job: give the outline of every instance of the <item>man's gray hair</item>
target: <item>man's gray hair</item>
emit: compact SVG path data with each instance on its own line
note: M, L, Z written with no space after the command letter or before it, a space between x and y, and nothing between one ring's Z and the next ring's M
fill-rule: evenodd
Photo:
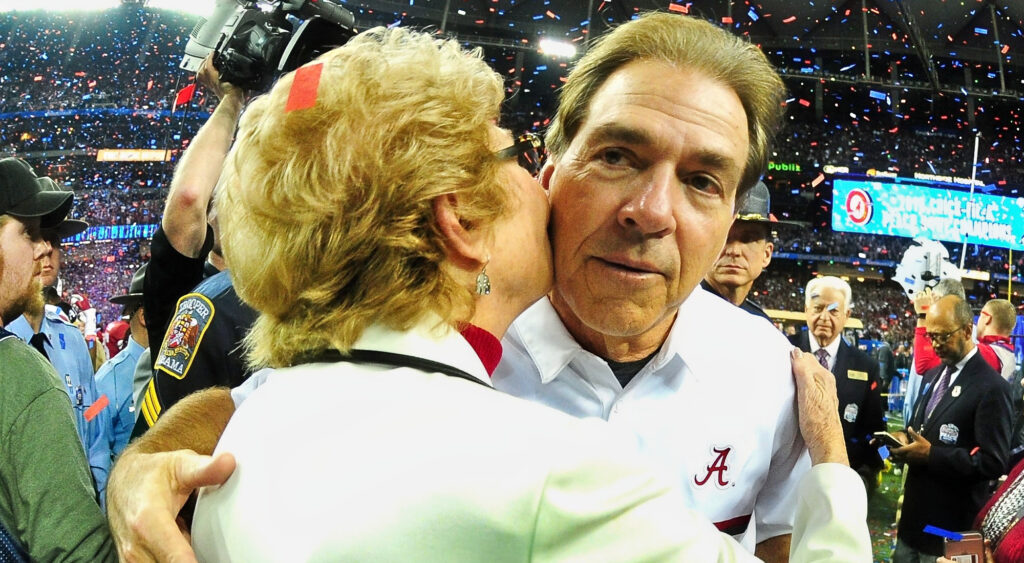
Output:
M943 278L930 290L934 298L939 298L948 295L955 295L966 301L965 291L961 282L958 280L950 278Z
M850 285L845 281L840 278L833 276L824 276L812 279L807 284L805 292L805 306L810 306L812 299L820 293L822 289L829 288L839 291L844 297L846 309L853 309L852 292Z

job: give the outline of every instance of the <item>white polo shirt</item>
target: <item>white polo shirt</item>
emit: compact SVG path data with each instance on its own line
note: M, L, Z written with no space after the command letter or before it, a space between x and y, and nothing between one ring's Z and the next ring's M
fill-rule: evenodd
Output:
M698 287L679 309L678 317L660 351L623 389L605 360L581 348L563 325L547 298L540 301L518 317L503 339L504 356L492 378L495 388L532 401L539 402L578 417L599 417L629 428L637 435L646 453L662 466L685 495L690 507L698 510L752 551L757 542L792 531L797 483L811 466L799 431L788 341L773 326ZM746 527L753 513L756 526Z

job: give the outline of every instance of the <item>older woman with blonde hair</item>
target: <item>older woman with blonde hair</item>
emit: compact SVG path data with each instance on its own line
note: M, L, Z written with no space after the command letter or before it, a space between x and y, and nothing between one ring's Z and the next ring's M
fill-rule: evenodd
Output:
M201 492L192 527L193 546L200 559L220 561L341 561L707 560L751 558L738 544L682 505L681 497L656 477L636 452L635 440L601 421L578 420L493 390L488 377L501 356L500 339L513 319L548 290L552 282L546 195L530 173L537 173L539 140L527 135L516 140L496 125L503 94L502 80L474 53L465 52L454 42L407 30L376 28L282 79L246 111L229 161L219 205L225 256L240 296L261 313L246 342L252 363L277 368L235 411L216 449L236 458L236 470L224 484ZM845 547L831 549L829 542L863 545L856 526L844 527L824 492L812 485L794 537L795 553L842 561ZM802 413L810 412L808 443L842 444L830 379L815 371L812 357L798 371Z

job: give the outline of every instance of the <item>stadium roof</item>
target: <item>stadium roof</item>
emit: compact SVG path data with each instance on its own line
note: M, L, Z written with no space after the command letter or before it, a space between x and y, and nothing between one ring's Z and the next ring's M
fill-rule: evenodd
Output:
M573 37L586 32L588 22L594 35L609 25L627 20L643 10L670 10L690 13L728 25L768 47L814 47L820 49L863 49L866 40L873 50L886 50L994 63L1001 57L1006 64L1024 65L1016 55L1024 54L1024 2L1016 0L848 0L844 2L765 0L757 2L731 0L695 0L683 2L670 0L590 0L568 1L532 0L383 0L341 1L352 11L387 11L407 17L429 20L466 31L507 33L511 27L525 33L564 34Z

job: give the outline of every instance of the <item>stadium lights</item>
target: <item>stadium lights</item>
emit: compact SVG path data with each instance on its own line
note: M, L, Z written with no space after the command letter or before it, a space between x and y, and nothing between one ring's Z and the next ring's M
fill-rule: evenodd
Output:
M41 10L50 12L73 11L99 11L114 8L122 5L122 0L48 0L45 6L34 5L27 8L24 2L19 2L0 0L0 12L21 11L36 11ZM208 15L212 5L211 0L149 0L146 7L163 9L202 16Z
M541 53L564 58L573 58L576 54L576 47L570 43L548 39L541 39L539 44Z
M4 12L15 11L46 11L50 12L65 11L79 11L100 10L112 8L121 5L120 0L52 0L45 3L45 6L33 5L27 5L23 2L0 2L0 11Z

